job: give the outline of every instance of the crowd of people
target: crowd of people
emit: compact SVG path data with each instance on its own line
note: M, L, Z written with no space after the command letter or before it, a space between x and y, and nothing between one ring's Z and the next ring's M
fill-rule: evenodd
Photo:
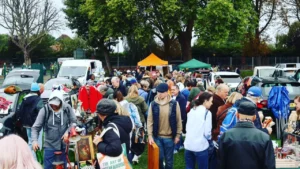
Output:
M100 79L96 82L92 76L86 85L79 89L78 99L88 103L88 112L97 114L101 122L101 128L117 127L119 134L111 130L106 132L101 138L98 134L94 137L93 142L97 147L97 152L114 157L122 153L122 144L126 145L128 159L132 164L139 163L139 158L143 154L146 144L156 144L159 148L159 169L173 169L174 155L184 149L184 156L186 169L198 168L203 169L275 169L275 159L273 146L270 137L273 129L269 127L263 128L263 113L257 110L256 104L260 101L262 93L261 89L254 86L249 88L245 95L235 92L231 92L229 88L221 79L217 79L216 86L210 86L205 89L203 82L203 75L199 73L186 73L176 70L164 76L158 71L148 71L137 69L137 71L127 71L122 73L116 70L111 78ZM42 105L39 98L40 88L36 84L32 84L31 93L26 96L21 106L26 108L20 109L19 116L23 123L27 121L28 135L30 139L28 143L34 151L43 148L38 143L41 138L42 132L44 133L44 168L51 169L54 158L54 151L61 150L64 154L68 139L70 127L76 125L76 118L71 106L65 103L61 92L57 90L53 91L47 104ZM0 156L0 168L12 168L17 165L21 168L40 168L29 155L25 158L22 154L28 154L29 149L25 148L22 141L15 136L8 136L0 140L0 147L5 148L12 144L12 139L16 142L22 142L19 146L23 146L19 152L11 150L10 154L14 159L7 160L7 156ZM93 91L88 98L82 99L81 90ZM295 101L297 110L300 111L300 102ZM28 106L32 109L31 114L27 115ZM68 160L64 159L66 165Z

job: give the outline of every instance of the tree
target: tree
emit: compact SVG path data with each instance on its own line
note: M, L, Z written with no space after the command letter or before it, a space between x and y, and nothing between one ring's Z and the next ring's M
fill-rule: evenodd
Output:
M8 46L9 36L5 34L0 34L0 52L3 52L8 50Z
M294 49L298 52L300 52L300 22L296 22L292 24L287 35L286 44L287 42L286 46Z
M79 48L84 49L88 49L88 46L86 41L80 37L76 37L72 39L70 38L64 38L55 43L57 44L56 45L60 46L60 51L59 49L58 54L62 57L68 57L73 56L73 52L77 49Z
M50 31L58 29L59 23L59 13L53 5L49 0L1 0L0 5L0 26L1 26L9 31L9 35L14 43L22 50L26 64L31 64L30 52L35 48L38 43L35 43L41 41L44 36Z
M216 47L221 46L225 44L229 44L231 42L241 43L244 38L245 34L249 32L250 28L253 28L253 24L250 22L253 20L252 16L253 12L250 7L249 9L250 3L246 3L242 5L232 3L230 0L213 0L208 3L207 8L199 9L195 30L196 35L198 35L198 44L208 45Z

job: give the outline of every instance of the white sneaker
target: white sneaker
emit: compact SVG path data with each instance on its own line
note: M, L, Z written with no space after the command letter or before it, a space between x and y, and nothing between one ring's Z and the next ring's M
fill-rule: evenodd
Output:
M133 165L134 164L138 164L139 162L139 157L135 155L134 156L132 160Z
M177 154L179 152L176 150L174 150L173 154Z
M179 150L183 150L184 148L184 146L180 146Z

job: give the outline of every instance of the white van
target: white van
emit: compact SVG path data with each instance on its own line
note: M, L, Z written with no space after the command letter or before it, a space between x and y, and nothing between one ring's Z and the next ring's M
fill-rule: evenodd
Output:
M86 83L90 74L94 74L97 80L104 77L104 70L102 66L102 62L98 60L84 59L77 59L73 60L65 60L62 64L61 66L57 77L70 78L74 77L78 79L78 80L83 86Z
M256 66L255 68L254 66L253 76L262 77L271 77L273 74L276 68L271 66Z

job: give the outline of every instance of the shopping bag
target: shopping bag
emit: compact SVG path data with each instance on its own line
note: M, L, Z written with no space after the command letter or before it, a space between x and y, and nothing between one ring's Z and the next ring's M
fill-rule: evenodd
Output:
M119 156L115 157L108 156L101 153L97 153L97 157L98 163L101 169L132 169L132 167L128 160L126 150L126 144L122 144L122 152ZM101 137L109 130L113 129L115 133L120 137L119 131L117 127L114 123L108 123L111 124L116 127L108 127L108 128L103 130L100 136Z

